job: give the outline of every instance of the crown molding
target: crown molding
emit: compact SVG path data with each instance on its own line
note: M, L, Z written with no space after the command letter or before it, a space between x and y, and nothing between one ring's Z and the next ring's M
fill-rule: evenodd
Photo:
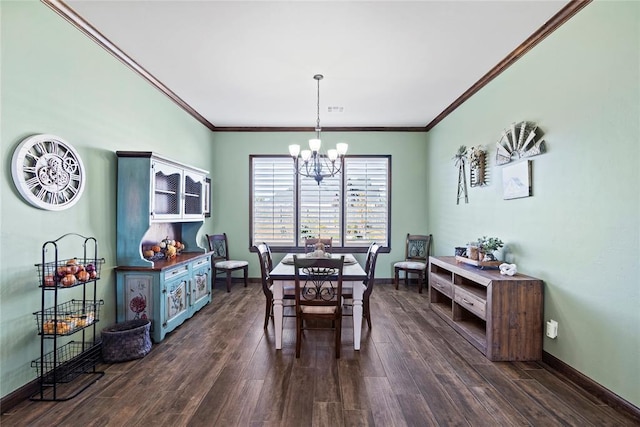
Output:
M40 0L46 5L116 58L133 71L139 75L156 88L189 114L208 128L213 131L215 126L206 119L187 103L123 51L83 18L74 10L64 2L60 0Z
M521 44L461 95L430 122L426 126L426 131L430 130L482 88L504 71L545 38L567 21L579 11L593 0L573 0L551 18Z

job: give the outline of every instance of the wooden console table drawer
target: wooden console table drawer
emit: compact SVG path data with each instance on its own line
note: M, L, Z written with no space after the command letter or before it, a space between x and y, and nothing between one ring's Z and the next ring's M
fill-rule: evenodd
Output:
M476 315L482 320L486 320L486 299L479 296L466 289L459 286L455 286L454 293L454 300L455 302Z
M453 286L450 281L444 280L435 274L431 274L430 279L431 286L435 288L439 292L449 297L449 298L453 298Z

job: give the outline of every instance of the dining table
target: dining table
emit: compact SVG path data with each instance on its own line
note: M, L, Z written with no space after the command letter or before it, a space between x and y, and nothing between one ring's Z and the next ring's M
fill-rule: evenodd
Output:
M353 300L353 340L354 350L360 350L361 333L363 309L363 294L366 287L363 282L366 278L366 273L353 255L349 253L343 254L332 253L331 258L339 258L344 255L343 280L343 294L352 294ZM269 274L273 282L273 312L275 331L275 341L276 349L282 349L282 344L284 309L284 290L285 286L294 286L295 280L293 257L294 254L287 254L273 269ZM305 257L305 254L295 254L299 257Z

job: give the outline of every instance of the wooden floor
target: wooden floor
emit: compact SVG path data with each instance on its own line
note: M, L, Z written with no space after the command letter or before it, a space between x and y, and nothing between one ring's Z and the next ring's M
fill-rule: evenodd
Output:
M363 325L362 350L353 351L351 318L344 321L341 359L334 359L332 331L306 331L301 359L296 360L294 319L286 318L282 351L275 351L273 323L266 331L262 328L264 297L256 284L244 288L237 283L228 295L219 284L214 291L213 302L172 333L143 359L104 366L106 375L74 399L59 403L26 401L0 417L1 426L367 426L436 426L556 426L630 426L639 424L537 363L492 363L429 310L426 294L418 294L415 287L395 289L389 285L377 286L372 296L372 331Z

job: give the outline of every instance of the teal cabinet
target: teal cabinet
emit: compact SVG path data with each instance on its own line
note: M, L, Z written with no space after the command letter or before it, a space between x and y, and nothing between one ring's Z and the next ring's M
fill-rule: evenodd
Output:
M211 260L205 249L198 246L197 235L204 222L206 171L183 164L150 152L118 151L117 220L116 274L117 322L142 318L152 320L152 338L156 343L211 301ZM143 250L158 245L165 237L181 242L186 246L177 256L170 259L163 258L161 253L149 258L143 258Z
M211 301L211 263L209 254L186 254L179 261L156 262L156 266L149 268L120 266L116 267L117 321L121 322L137 319L151 319L151 337L156 342L162 341L166 335L192 316Z

